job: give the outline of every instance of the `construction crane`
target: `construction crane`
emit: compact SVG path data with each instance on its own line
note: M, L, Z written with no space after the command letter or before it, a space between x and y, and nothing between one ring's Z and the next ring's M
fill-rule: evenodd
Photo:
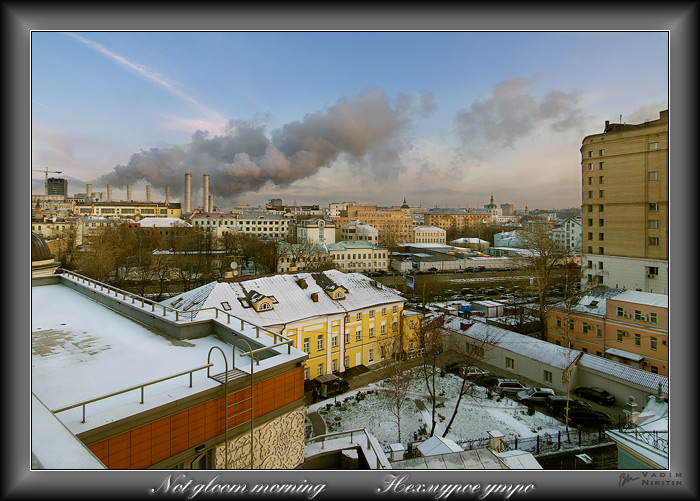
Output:
M54 173L59 174L63 172L61 171L50 171L46 168L43 170L32 169L33 171L38 172L44 172L45 174L45 193L48 193L48 187L47 189L48 179L48 173Z

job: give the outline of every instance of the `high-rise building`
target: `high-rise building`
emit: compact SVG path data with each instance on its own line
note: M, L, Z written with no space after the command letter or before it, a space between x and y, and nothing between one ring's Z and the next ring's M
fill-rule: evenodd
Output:
M604 132L584 137L581 149L582 189L582 260L584 284L596 284L654 293L668 294L668 201L669 197L668 110L663 110L658 119L635 125L605 121Z
M63 178L48 178L46 181L46 195L57 195L68 196L68 181Z

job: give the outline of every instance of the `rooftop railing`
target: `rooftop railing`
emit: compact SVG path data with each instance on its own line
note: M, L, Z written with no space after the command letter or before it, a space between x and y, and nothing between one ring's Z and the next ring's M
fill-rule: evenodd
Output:
M132 306L140 303L141 309L146 309L149 304L152 312L162 312L163 317L173 314L176 322L185 321L193 321L197 312L214 312L214 319L218 320L221 314L226 320L226 325L230 325L232 321L236 323L240 322L240 331L243 332L248 326L255 331L255 337L259 339L261 333L273 338L273 344L254 351L254 354L286 345L288 354L290 354L293 341L289 338L283 335L238 317L216 307L190 310L183 312L171 306L161 304L152 300L95 280L72 271L61 269L60 274L94 289L98 289L109 296L113 294L116 299L127 303L130 298Z

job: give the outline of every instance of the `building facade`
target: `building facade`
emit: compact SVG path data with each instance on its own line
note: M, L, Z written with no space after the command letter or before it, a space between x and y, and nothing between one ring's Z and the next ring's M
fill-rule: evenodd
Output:
M145 217L163 217L178 218L182 216L181 203L151 202L79 202L75 204L75 214L82 217L94 216L99 217L129 219L138 220Z
M413 227L413 243L437 243L446 244L446 231L443 229L436 226L424 225Z
M461 234L470 233L477 234L479 230L491 225L493 215L485 211L468 211L465 209L444 209L434 208L424 214L424 224L441 228L447 231L455 231Z
M668 295L616 289L607 289L603 295L587 296L571 308L567 308L560 304L549 309L547 317L548 341L588 353L609 359L657 374L668 376L669 372L668 303Z
M411 217L406 215L403 210L383 210L371 205L357 205L355 206L350 206L345 210L341 212L341 216L333 219L340 225L355 221L359 221L364 224L370 225L378 230L378 241L380 245L387 246L391 246L405 242L410 242L413 236L412 231L413 225L413 221Z
M389 260L387 248L378 246L368 242L362 241L343 241L327 245L329 255L336 268L343 271L365 273L373 273L379 271L387 271Z
M378 243L378 230L370 225L362 224L358 221L351 221L336 228L336 241L363 241L377 245Z
M668 294L668 223L669 167L668 132L669 126L668 109L660 112L658 119L635 125L606 123L602 133L584 137L581 150L582 194L582 259L586 273L583 279L584 283L618 287L656 293Z

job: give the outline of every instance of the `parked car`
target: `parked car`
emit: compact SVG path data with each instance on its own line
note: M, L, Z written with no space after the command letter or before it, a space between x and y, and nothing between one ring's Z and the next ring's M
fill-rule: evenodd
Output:
M586 409L581 408L577 409L569 409L568 425L583 428L589 427L602 428L609 426L612 422L611 416L601 411L597 411L592 409Z
M576 395L599 403L602 405L610 405L614 403L615 399L614 395L603 389L596 387L580 387L575 388L574 392Z
M541 388L535 387L528 390L519 391L516 395L519 402L523 404L543 404L548 396L556 395L555 394L554 390L549 388Z
M529 389L527 386L515 379L499 379L497 383L495 384L494 389L496 392L502 395L513 395L517 394L517 392Z
M567 403L570 411L573 409L580 408L591 409L591 405L583 400L577 400L567 396L559 395L550 395L545 398L544 405L551 415L557 417L565 415Z
M456 374L460 372L466 365L463 361L453 361L446 364L446 365L444 369L446 373L454 373Z
M497 376L486 376L478 381L478 384L486 388L491 388L495 387L495 386L501 378Z

